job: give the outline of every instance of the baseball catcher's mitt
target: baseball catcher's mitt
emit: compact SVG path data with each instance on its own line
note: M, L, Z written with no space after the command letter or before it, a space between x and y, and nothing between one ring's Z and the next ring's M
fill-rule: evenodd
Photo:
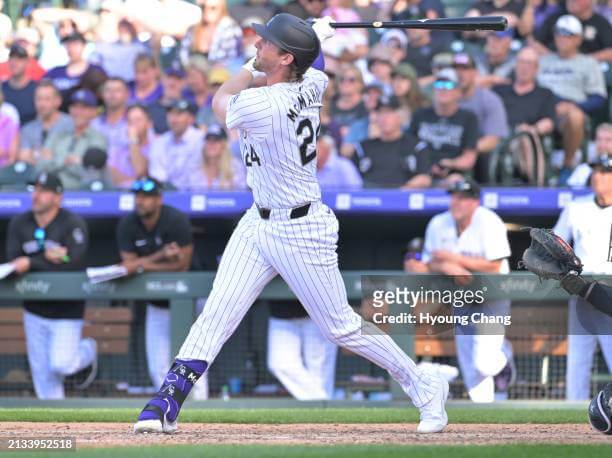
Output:
M519 264L519 267L524 267L542 279L551 279L562 280L569 275L576 276L582 272L582 264L579 258L575 254L572 248L565 241L548 229L536 228L525 228L525 230L529 230L531 241L530 247L526 249Z

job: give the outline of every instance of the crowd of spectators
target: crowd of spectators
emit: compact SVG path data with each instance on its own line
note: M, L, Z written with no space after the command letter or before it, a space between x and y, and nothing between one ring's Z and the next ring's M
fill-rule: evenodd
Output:
M210 105L215 92L255 51L256 34L250 24L263 23L281 10L305 18L330 16L337 21L434 18L448 16L442 0L294 0L284 3L265 0L199 0L195 2L144 0L108 0L100 2L75 1L75 9L43 7L25 10L14 24L2 14L0 41L0 167L14 168L14 183L2 181L2 187L19 185L18 175L52 170L60 175L66 189L100 190L126 187L136 178L149 175L161 181L167 188L183 190L247 189L246 176L235 133L216 123ZM329 84L321 114L323 128L318 142L318 170L323 187L358 187L395 188L443 186L462 176L470 176L482 183L492 182L490 156L518 149L522 158L536 154L530 145L549 145L536 151L546 155L547 177L529 172L516 178L529 185L565 184L574 169L596 151L592 142L597 125L609 119L608 89L612 82L612 32L609 9L591 0L478 0L464 5L466 16L500 14L507 17L511 27L507 31L451 33L416 29L340 29L323 47ZM532 137L533 142L510 141L518 132Z

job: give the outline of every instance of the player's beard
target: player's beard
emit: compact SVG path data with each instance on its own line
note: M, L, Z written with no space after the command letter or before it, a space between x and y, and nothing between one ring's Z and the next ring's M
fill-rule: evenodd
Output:
M260 58L256 56L254 61L253 64L254 69L258 71L263 71L261 67L261 63L259 59Z

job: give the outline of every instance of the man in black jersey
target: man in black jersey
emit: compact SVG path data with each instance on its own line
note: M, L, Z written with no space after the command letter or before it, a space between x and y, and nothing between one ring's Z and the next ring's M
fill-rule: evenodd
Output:
M433 107L420 109L415 112L410 125L409 132L428 144L430 171L434 178L434 185L446 186L445 181L457 172L461 174L471 171L476 161L476 147L478 135L478 121L473 112L459 108L461 93L457 72L453 69L448 68L438 71L434 85L434 102Z
M130 274L146 272L186 272L192 267L193 243L192 231L188 217L180 211L170 206L163 204L161 183L154 178L144 177L132 183L132 191L135 195L135 210L120 220L117 229L117 237L122 263ZM170 321L169 304L167 300L156 301L150 300L147 304L145 331L145 337L148 369L153 385L161 385L170 366Z
M394 96L382 96L379 100L376 107L376 117L380 135L376 138L366 140L356 145L353 157L361 174L366 187L400 187L405 188L428 187L432 183L429 174L429 159L424 143L420 144L417 138L411 134L402 132L399 100Z
M41 399L64 399L64 377L77 373L76 388L83 389L90 385L97 373L97 344L92 338L82 338L84 300L68 301L24 300L24 325L29 362L36 396ZM85 220L62 207L63 184L57 174L45 171L37 177L32 194L32 206L31 210L13 217L9 223L6 248L7 257L13 265L16 273L20 275L33 271L45 271L50 272L83 270L88 243L88 232Z

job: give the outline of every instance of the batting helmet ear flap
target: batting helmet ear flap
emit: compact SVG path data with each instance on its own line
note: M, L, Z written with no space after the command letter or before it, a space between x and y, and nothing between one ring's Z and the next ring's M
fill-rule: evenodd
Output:
M590 401L588 412L589 421L593 428L607 435L612 435L612 384L608 384Z

